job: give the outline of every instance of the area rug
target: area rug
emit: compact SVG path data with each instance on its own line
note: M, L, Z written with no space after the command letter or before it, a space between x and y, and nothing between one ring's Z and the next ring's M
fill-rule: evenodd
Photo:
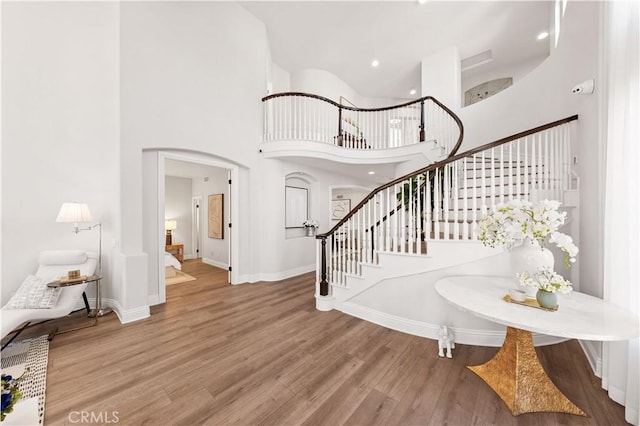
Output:
M26 372L25 377L21 383L20 389L23 394L22 399L17 402L12 413L8 414L2 425L29 424L36 424L43 425L44 415L46 381L49 345L48 336L44 335L36 338L27 339L17 342L13 342L0 352L2 374L9 374L14 377L18 377Z
M176 275L175 277L167 278L165 280L166 285L170 285L182 283L196 280L197 278L178 270L176 270Z

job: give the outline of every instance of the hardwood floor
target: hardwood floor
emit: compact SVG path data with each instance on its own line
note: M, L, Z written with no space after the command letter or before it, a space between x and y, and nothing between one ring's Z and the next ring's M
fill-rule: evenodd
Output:
M457 345L452 360L437 358L437 342L393 331L337 312L320 312L315 309L313 273L278 282L229 286L225 271L187 260L183 270L199 279L167 287L167 303L153 308L151 318L122 326L113 314L101 319L99 326L58 336L51 342L47 383L45 425L76 424L83 414L95 424L152 425L255 425L477 425L625 425L622 407L610 400L589 368L576 340L537 349L543 365L560 389L592 417L547 413L526 414L514 418L499 398L465 365L483 363L498 349Z

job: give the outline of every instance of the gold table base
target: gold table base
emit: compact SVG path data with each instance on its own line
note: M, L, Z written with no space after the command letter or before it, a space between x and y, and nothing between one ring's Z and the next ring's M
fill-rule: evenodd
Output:
M532 412L556 412L587 416L585 412L572 403L553 383L544 370L540 363L534 348L531 332L507 326L507 332L505 340L499 352L490 360L484 364L476 366L468 366L468 368L483 379L501 398L514 416Z

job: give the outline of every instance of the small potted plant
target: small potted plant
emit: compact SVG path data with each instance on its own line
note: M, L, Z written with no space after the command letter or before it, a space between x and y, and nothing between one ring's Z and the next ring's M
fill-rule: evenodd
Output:
M521 286L532 287L537 290L536 299L540 306L550 309L556 308L558 304L556 292L567 294L572 291L572 283L561 276L548 267L540 267L534 273L524 272L517 275Z
M306 231L306 235L311 237L315 235L316 229L317 229L319 225L318 221L310 219L308 219L303 222L303 226L305 227Z

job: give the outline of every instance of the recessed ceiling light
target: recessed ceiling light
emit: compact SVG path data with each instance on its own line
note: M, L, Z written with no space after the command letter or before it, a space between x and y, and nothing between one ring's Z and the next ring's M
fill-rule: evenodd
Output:
M411 94L409 95L415 95L416 93L416 89L411 89L409 93Z
M375 173L375 171L369 171L368 174L370 175L374 175Z
M545 31L540 33L537 36L537 40L542 40L548 37L549 35L549 33Z
M379 65L379 61L376 59L374 59L371 64L372 67L378 67Z
M424 4L428 1L426 0L418 0L416 1L420 4Z

